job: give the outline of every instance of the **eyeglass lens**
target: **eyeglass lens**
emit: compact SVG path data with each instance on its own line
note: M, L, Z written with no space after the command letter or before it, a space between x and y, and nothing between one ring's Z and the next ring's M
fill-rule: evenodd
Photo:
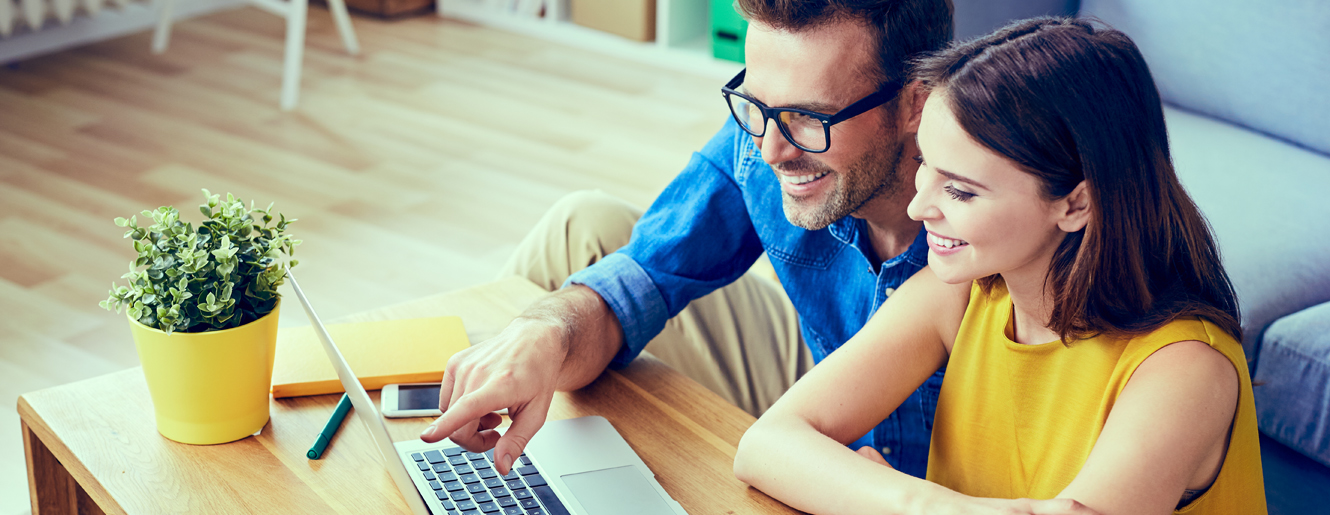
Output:
M807 150L818 151L827 148L826 133L820 120L800 113L786 111L782 111L777 114L778 124L782 125L793 142ZM729 100L736 119L743 129L756 136L762 136L765 129L765 118L761 108L755 104L738 95L730 94Z

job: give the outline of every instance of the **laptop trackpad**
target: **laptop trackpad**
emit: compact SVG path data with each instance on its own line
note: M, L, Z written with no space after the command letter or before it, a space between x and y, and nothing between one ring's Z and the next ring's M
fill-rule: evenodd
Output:
M674 515L673 511L636 467L631 465L621 467L561 476L562 480L576 499L590 515Z

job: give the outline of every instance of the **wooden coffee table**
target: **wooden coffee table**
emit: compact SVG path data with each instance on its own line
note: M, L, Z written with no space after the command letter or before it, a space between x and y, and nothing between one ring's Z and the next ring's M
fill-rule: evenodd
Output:
M85 513L134 514L185 513L338 513L343 514L410 513L385 472L367 430L351 416L320 460L307 460L305 454L340 396L332 395L272 400L270 421L259 436L221 445L193 446L170 441L156 432L151 402L141 370L137 368L23 395L19 400L34 515ZM624 370L607 372L583 390L557 394L548 415L551 420L593 415L606 417L655 473L659 482L690 514L797 513L733 478L732 463L740 437L755 419L646 353ZM461 316L473 343L498 333L515 315L546 292L525 279L513 278L349 317L338 322L450 315ZM394 441L415 438L431 419L385 419Z

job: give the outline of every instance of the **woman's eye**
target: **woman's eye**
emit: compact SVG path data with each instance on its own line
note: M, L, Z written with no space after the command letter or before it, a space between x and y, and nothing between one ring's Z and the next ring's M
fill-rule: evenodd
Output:
M965 202L977 195L975 194L958 189L951 185L947 185L942 189L954 199L963 202Z
M924 159L921 155L917 155L912 157L913 161L914 160L921 165L925 164L924 163Z

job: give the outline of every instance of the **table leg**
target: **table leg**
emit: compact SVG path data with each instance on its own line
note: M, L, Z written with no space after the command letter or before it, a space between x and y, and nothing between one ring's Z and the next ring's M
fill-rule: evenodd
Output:
M32 515L74 515L78 514L103 515L102 511L83 490L60 462L24 421L22 425L32 511Z

